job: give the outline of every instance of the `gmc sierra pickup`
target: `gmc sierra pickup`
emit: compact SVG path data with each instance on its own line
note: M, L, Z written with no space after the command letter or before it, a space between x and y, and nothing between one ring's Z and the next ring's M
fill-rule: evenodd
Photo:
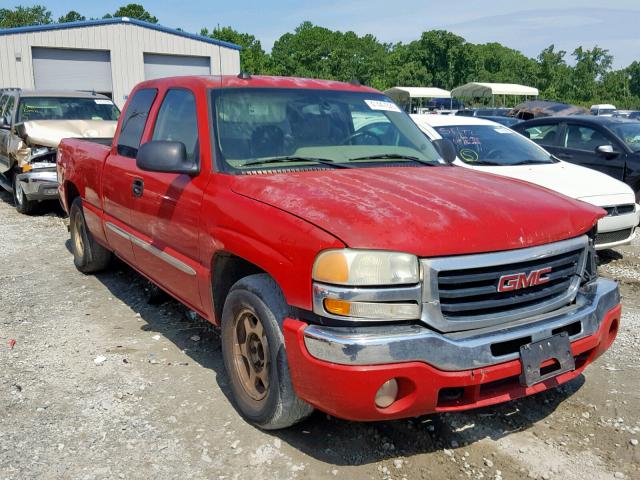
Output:
M306 79L242 76L167 78L140 83L131 93L111 145L79 139L62 140L57 163L61 199L69 215L74 263L84 274L106 268L113 253L210 322L220 325L223 357L236 407L246 419L265 429L284 428L306 417L314 408L351 420L391 419L491 405L549 389L573 379L610 346L617 333L621 309L617 283L597 276L593 241L596 223L605 211L527 183L453 166L450 144L429 141L405 113L378 91L358 85Z

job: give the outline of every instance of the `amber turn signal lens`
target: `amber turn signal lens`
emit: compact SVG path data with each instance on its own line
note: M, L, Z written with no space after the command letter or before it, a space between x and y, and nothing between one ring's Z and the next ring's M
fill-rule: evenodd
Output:
M318 281L329 283L345 284L349 278L349 270L347 260L343 251L328 251L321 255L314 267L313 278Z
M339 299L326 298L324 301L324 306L327 311L336 315L349 316L351 308L351 303L347 301Z
M24 172L28 172L32 170L34 168L31 165L27 164L26 164L22 166L22 171Z

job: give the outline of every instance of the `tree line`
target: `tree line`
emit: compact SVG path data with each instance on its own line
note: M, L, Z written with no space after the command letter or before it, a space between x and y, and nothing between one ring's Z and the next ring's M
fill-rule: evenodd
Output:
M516 83L533 86L539 89L541 98L588 106L594 103L613 103L619 108L640 108L640 61L635 61L626 68L613 70L613 57L608 50L597 46L587 49L579 46L570 53L550 45L534 59L499 43L474 44L455 34L444 30L424 31L419 38L407 43L383 43L371 34L359 35L351 31L343 32L304 22L293 31L283 34L274 44L270 52L266 52L260 41L253 34L240 32L230 27L203 28L199 33L205 36L238 44L244 48L240 53L242 70L256 74L296 76L350 81L356 79L362 83L382 90L395 86L434 86L449 90L470 81ZM0 8L0 28L55 23L51 13L43 6L18 6L12 9ZM139 4L127 4L102 18L125 16L155 23L159 20ZM79 12L71 11L57 19L57 23L86 20Z

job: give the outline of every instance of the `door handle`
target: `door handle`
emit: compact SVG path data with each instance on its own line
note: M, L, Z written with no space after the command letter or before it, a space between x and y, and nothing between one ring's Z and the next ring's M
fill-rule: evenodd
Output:
M132 192L134 196L138 198L142 196L143 195L144 187L144 181L141 179L134 179L132 185Z

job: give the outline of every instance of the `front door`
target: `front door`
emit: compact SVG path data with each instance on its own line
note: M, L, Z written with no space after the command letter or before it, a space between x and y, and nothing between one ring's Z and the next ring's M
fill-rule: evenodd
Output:
M625 158L625 151L607 132L598 128L575 123L568 123L562 139L560 147L561 152L558 156L564 160L597 170L623 181ZM618 154L609 158L600 153L596 153L596 148L600 146L611 146Z
M193 177L185 174L164 173L144 171L136 168L134 174L135 189L131 211L131 221L137 231L132 243L137 265L143 272L172 294L197 310L203 308L198 285L198 275L204 271L199 262L199 232L202 221L200 217L200 207L208 176L205 172ZM157 113L155 124L148 129L146 136L147 140L162 140L183 142L191 159L200 160L198 127L195 96L191 90L177 88L167 90Z

